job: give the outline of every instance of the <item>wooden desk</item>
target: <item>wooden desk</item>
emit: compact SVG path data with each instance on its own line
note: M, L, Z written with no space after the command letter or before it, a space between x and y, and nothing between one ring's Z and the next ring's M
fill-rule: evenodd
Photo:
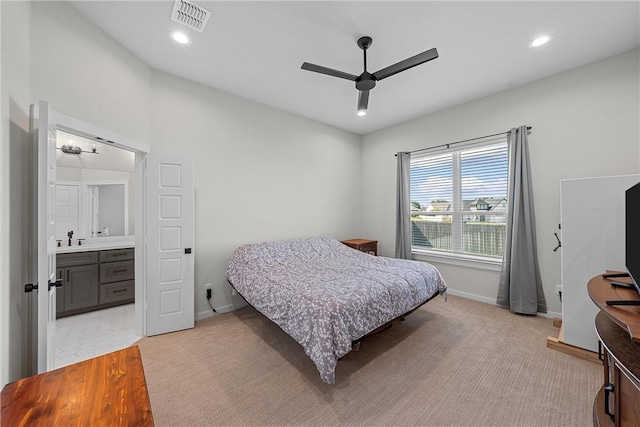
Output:
M595 427L640 427L640 307L628 306L607 306L606 300L639 299L638 293L634 290L611 287L611 281L623 281L619 279L605 279L601 276L596 276L590 280L587 286L588 294L601 311L597 315L595 321L596 332L603 349L604 373L604 383L594 400L593 411L593 422Z
M1 414L2 426L150 426L154 425L140 353L137 345L128 348L41 374L19 380L4 387L1 394Z
M372 254L373 255L377 255L377 240L359 239L350 239L341 241L341 243L360 251Z
M610 426L635 427L640 426L640 346L629 339L627 333L615 323L602 310L596 317L595 323L597 335L604 347L603 351L605 383L594 400L594 425L600 427ZM610 391L605 391L605 386L612 386ZM609 414L613 414L612 418Z
M640 306L610 306L606 304L606 300L636 300L640 299L640 295L633 289L617 288L610 285L611 282L616 282L627 283L630 279L619 278L605 279L600 276L596 276L589 281L587 287L588 294L594 303L617 324L628 332L631 339L640 344ZM615 273L609 271L606 273Z

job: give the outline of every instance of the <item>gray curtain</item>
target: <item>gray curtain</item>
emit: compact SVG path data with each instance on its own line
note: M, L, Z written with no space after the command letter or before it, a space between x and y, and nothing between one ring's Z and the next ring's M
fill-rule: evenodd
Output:
M516 313L534 315L538 312L546 313L546 303L542 287L537 255L537 249L533 199L528 147L527 126L510 129L508 136L509 168L508 186L507 231L504 255L497 299L497 304L507 308Z
M397 185L396 234L395 257L402 259L411 259L411 230L410 207L410 166L411 154L408 152L397 152Z

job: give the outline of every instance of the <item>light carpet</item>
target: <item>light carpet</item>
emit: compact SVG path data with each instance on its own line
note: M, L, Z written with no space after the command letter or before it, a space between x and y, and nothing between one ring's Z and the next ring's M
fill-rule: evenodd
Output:
M391 328L363 342L360 351L351 353L338 362L335 385L322 383L314 365L298 344L274 324L250 307L197 322L194 329L143 339L137 342L140 348L156 426L207 426L222 425L245 426L332 426L339 425L398 426L591 426L593 400L602 383L602 366L546 348L546 337L558 333L548 318L516 315L502 308L450 295L447 301L438 296Z

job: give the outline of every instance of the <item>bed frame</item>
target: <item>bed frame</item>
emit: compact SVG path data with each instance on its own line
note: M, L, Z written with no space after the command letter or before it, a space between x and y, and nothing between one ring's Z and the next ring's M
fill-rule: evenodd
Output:
M408 312L397 317L384 324L372 331L353 341L352 342L352 351L359 351L361 342L370 337L391 328L395 324L400 321L404 321L405 317L409 315L419 308L439 295L437 291L435 294L413 309Z
M391 328L395 324L400 321L404 321L406 317L425 304L433 299L440 294L437 292L422 303L411 310L391 320L370 332L357 339L352 341L352 351L356 352L360 350L360 346L363 341L368 338ZM255 309L233 285L230 280L227 279L227 281L237 294L241 296L249 306L253 308L259 313L261 312L259 310ZM266 319L275 324L267 317L263 315Z

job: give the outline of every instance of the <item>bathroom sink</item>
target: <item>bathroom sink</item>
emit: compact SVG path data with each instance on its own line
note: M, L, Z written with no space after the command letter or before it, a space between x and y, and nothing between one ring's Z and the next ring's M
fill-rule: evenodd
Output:
M85 239L80 246L77 239L72 239L72 246L68 246L68 240L61 240L61 246L55 248L55 253L67 253L91 251L135 247L135 236L115 236L111 237L104 237Z

